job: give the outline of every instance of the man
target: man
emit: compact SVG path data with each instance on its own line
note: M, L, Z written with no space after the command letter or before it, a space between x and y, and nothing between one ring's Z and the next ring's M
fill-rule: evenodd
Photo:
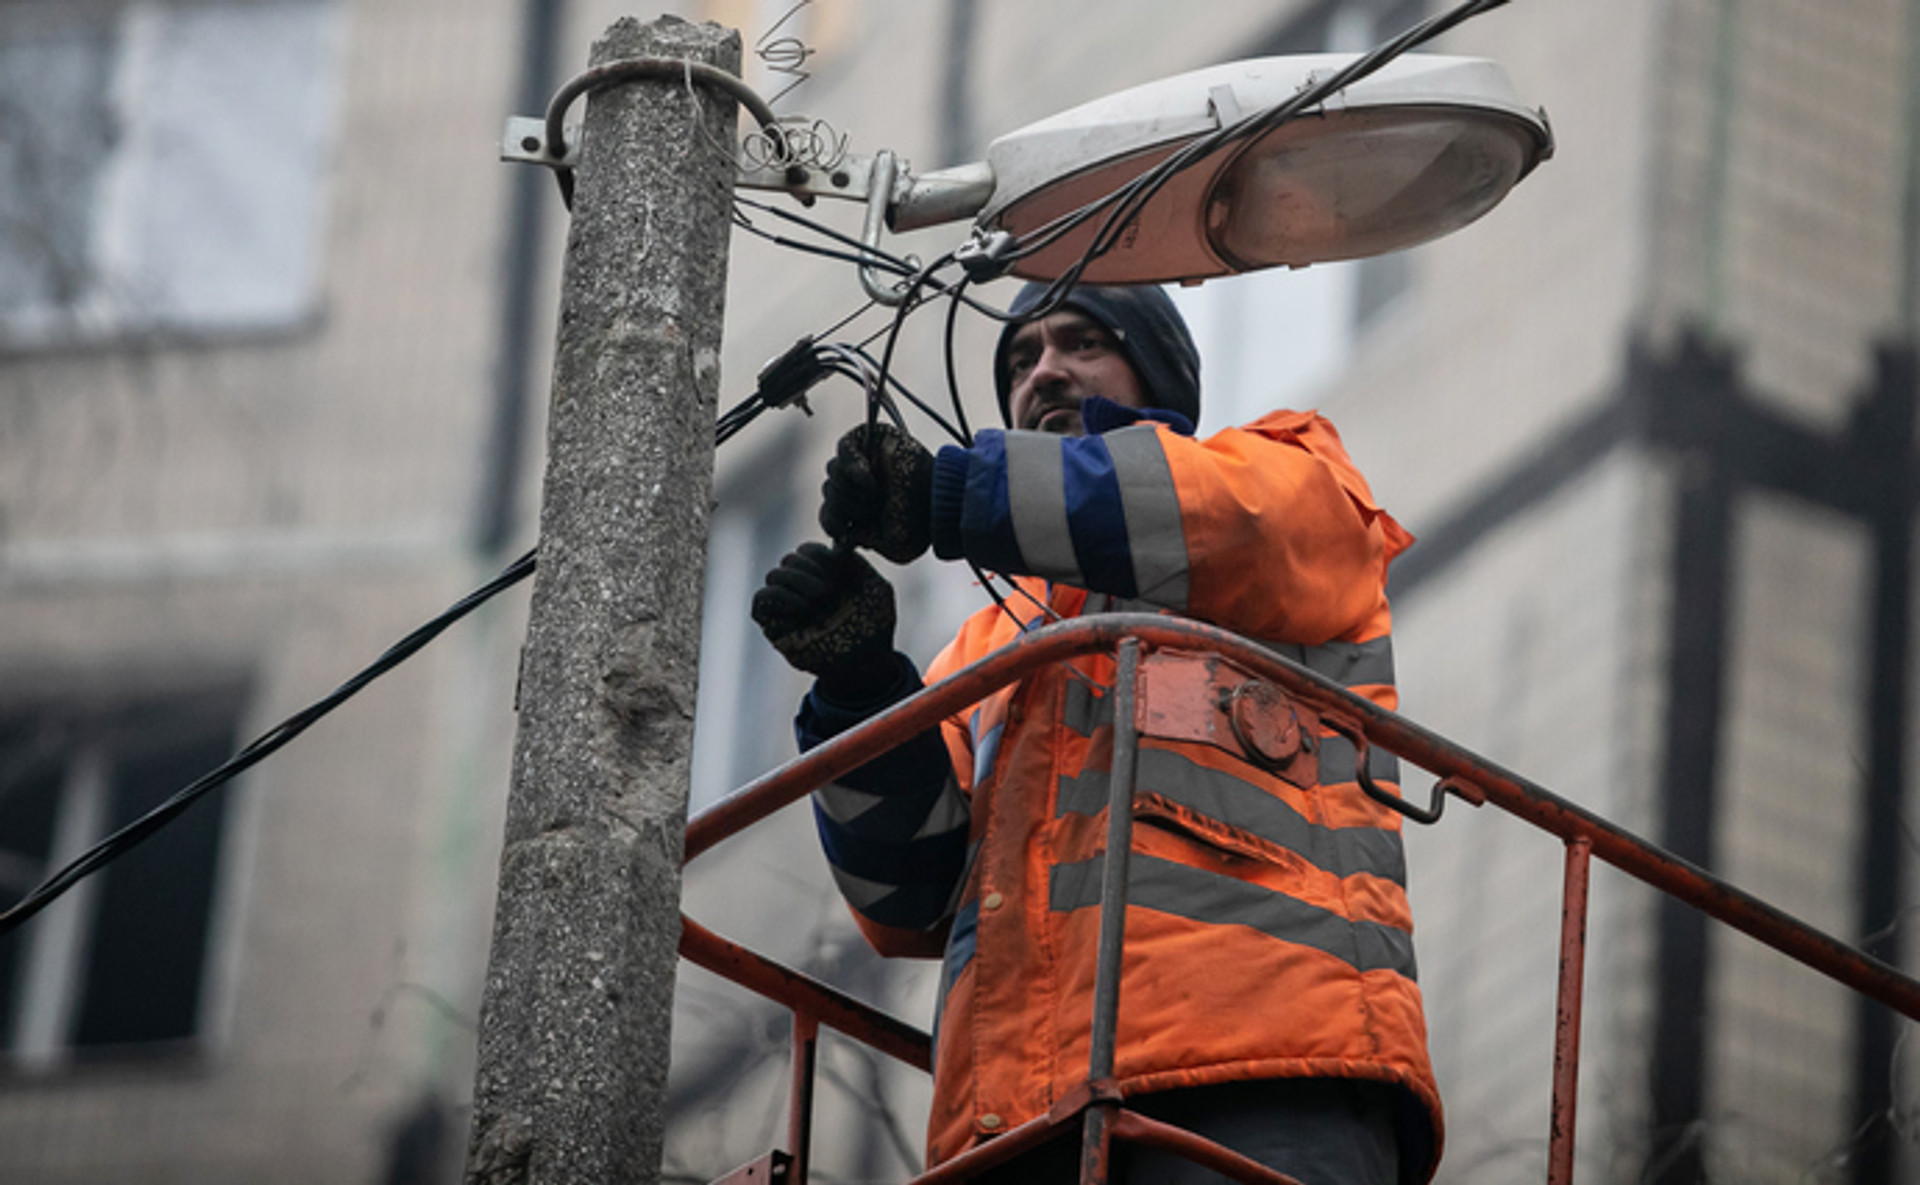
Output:
M1268 644L1392 708L1386 566L1411 538L1377 506L1330 424L1313 413L1278 411L1200 442L1191 435L1199 413L1198 358L1180 315L1158 288L1076 288L1055 312L1022 321L1043 290L1026 287L993 358L997 398L1010 426L931 457L902 432L853 430L829 465L820 522L838 545L806 544L783 560L754 601L754 618L788 661L819 676L796 722L803 748L819 743L922 688L912 662L894 651L892 590L853 547L907 563L928 549L1016 578L1016 595L971 617L926 673L929 684L1052 620L1125 607L1185 613ZM1304 1182L1424 1182L1437 1164L1440 1121L1412 955L1398 816L1358 791L1351 744L1329 735L1317 745L1318 778L1288 780L1207 743L1141 737L1115 1077L1131 1108L1191 1128ZM824 849L862 930L882 953L943 958L928 1159L935 1164L1040 1115L1086 1077L1112 717L1113 660L1102 655L1042 670L817 793L815 807ZM1121 1162L1132 1183L1224 1180L1164 1153L1131 1150ZM1053 1180L1028 1164L1007 1180Z

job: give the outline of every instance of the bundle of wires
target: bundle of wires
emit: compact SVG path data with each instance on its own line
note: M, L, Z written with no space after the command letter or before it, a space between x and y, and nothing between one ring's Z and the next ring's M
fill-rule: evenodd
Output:
M840 376L858 382L866 393L870 419L883 410L900 429L906 430L905 420L892 396L906 400L951 437L963 441L968 438L963 412L957 426L912 392L872 357L863 344L822 343L807 335L762 368L754 393L719 417L716 432L716 445L725 443L765 411L792 405L811 413L805 393L829 377Z

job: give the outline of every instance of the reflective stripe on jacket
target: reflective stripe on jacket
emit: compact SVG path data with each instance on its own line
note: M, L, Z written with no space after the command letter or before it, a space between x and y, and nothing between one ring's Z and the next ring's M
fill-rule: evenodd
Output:
M1250 1079L1346 1076L1400 1085L1432 1124L1430 1172L1438 1157L1440 1106L1427 1055L1397 814L1369 800L1353 783L1352 746L1322 733L1319 785L1302 790L1208 744L1142 737L1136 776L1134 834L1115 1076L1127 1094ZM886 954L944 955L928 1158L933 1164L1042 1114L1086 1077L1112 735L1113 660L1093 655L1043 671L990 697L943 727L952 778L919 776L914 808L894 807L869 767L859 772L871 790L832 787L817 797L830 856L881 806L909 815L892 822L895 853L937 838L941 865L966 869L957 893L836 870L867 936ZM1411 539L1377 506L1328 423L1312 413L1282 412L1200 442L1144 425L1085 439L981 432L968 471L956 525L971 557L1028 576L1008 603L1029 626L1115 607L1109 593L1211 622L1276 648L1390 708L1394 707L1385 567ZM996 607L974 615L927 672L932 682L1014 640L1022 627ZM868 867L923 873L923 863L874 858ZM1375 779L1396 781L1391 756L1375 754ZM957 811L968 810L964 853Z

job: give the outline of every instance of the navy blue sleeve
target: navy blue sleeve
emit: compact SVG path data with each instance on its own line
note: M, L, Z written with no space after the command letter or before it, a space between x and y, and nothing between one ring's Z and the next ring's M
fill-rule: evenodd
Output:
M965 796L959 792L939 729L929 729L815 792L812 804L822 845L839 888L855 910L880 925L917 930L931 929L945 920L965 866L969 814ZM795 724L798 743L804 752L856 726L923 688L918 672L904 655L896 655L899 670L893 685L864 704L836 703L815 687L803 702Z
M936 458L932 491L933 547L940 558L966 558L995 572L1035 576L1128 599L1138 598L1175 610L1184 610L1189 577L1182 510L1159 432L1152 424L1135 422L1098 434L1071 437L1027 431L981 430L970 449L944 448Z

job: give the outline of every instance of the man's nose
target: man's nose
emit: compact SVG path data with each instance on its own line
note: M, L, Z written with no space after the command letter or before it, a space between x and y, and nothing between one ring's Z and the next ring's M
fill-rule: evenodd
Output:
M1051 345L1045 345L1035 361L1030 374L1030 380L1033 386L1040 388L1057 385L1066 381L1069 376L1066 367L1067 356L1065 352Z

